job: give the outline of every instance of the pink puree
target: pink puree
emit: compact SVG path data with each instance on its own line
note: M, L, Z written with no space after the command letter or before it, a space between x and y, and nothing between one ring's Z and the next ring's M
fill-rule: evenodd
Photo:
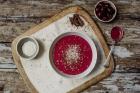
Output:
M58 70L59 70L63 73L71 75L75 75L79 74L83 72L88 68L91 63L92 59L92 51L90 46L86 40L79 36L75 35L68 35L70 36L66 36L60 39L55 45L53 52L54 64ZM68 64L68 62L66 62L65 57L65 51L69 48L67 47L71 45L74 45L79 46L79 51L80 57L77 61L72 63L73 64Z
M111 32L111 36L113 40L117 42L121 40L123 36L124 33L123 32L121 28L117 26L115 27L113 27Z

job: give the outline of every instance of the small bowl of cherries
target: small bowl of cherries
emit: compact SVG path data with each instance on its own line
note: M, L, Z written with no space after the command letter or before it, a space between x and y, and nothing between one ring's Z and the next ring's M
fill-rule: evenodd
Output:
M97 19L102 22L110 22L115 18L117 13L117 9L115 5L113 5L115 4L108 0L100 0L95 6L94 13Z

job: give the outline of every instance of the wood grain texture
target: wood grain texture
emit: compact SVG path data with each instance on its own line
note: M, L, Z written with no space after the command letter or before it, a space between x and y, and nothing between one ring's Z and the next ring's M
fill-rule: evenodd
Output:
M60 0L24 0L26 1L18 0L12 0L14 1L8 0L4 1L2 0L0 8L0 42L10 42L17 36L21 34L27 30L28 29L32 27L49 18L62 10L63 8L74 5L80 5L86 9L93 17L95 19L93 11L94 11L94 7L95 3L99 0L79 0L81 1L75 0L64 0L66 1ZM138 42L140 35L139 31L140 27L140 12L139 8L140 2L136 0L112 0L117 6L118 10L118 16L117 16L115 21L110 24L107 24L101 23L97 21L105 36L107 37L109 36L104 33L111 30L110 27L114 26L115 25L119 25L121 24L128 36L129 35L133 34L135 36L129 36L122 41L124 43L131 43L135 42L136 43L140 43ZM107 41L111 43L111 40L107 38Z
M136 73L130 73L132 74L128 73L123 74L121 73L113 73L111 76L103 81L102 81L95 86L90 87L89 89L83 92L84 93L95 93L93 92L98 93L107 93L105 92L114 93L122 93L120 92L125 93L138 93L140 90L139 85L140 81L139 83L140 78L140 74Z
M2 72L1 70L0 75L0 90L1 88L0 92L1 91L0 93L4 93L2 92L7 93L29 93L29 89L28 91L27 88L25 84L20 76L17 72Z
M33 16L38 17L42 17L51 16L55 14L57 13L55 12L59 12L65 7L66 7L74 5L80 5L85 8L93 15L94 6L98 0L64 0L66 1L62 0L23 0L25 1L21 0L1 0L0 12L1 16L9 16L26 17L31 17ZM125 14L123 15L130 17L126 14L134 14L135 12L135 17L139 16L139 12L140 12L139 8L139 4L140 4L139 0L112 0L117 6L119 10L119 14Z
M122 29L123 28L125 32L125 36L121 42L119 43L122 44L140 44L140 31L139 33L140 25L140 21L124 19L119 19L121 20L117 20L112 23L108 24L102 23L97 21L97 23L101 29L103 33L104 37L105 36L108 43L109 44L111 44L111 41L109 33L110 33L112 27L116 25L121 25ZM11 42L16 36L20 35L32 27L33 27L46 19L49 19L47 18L36 18L38 19L31 18L28 19L24 18L27 20L23 21L19 21L18 19L12 19L13 21L15 20L15 22L0 22L0 42Z
M84 93L107 93L105 92L113 93L111 92L116 93L120 92L125 93L136 93L136 92L138 93L140 90L139 86L140 74L136 73L123 73L125 74L119 73L113 73L111 76L97 84L97 85L92 86L83 92ZM25 85L22 79L18 73L14 72L2 72L1 70L0 75L0 82L3 82L0 85L0 87L4 86L4 91L10 91L10 93L28 93L29 91Z
M120 52L116 54L114 54L115 64L116 62L116 68L113 74L113 78L112 76L105 80L95 86L92 87L88 89L85 93L103 93L110 92L112 93L114 87L110 87L112 86L119 87L118 90L124 93L124 92L129 93L139 93L140 81L139 77L140 69L140 8L139 10L140 1L138 0L110 0L113 1L117 6L118 10L118 14L115 20L112 22L108 24L97 21L95 17L93 12L95 3L99 0L0 0L0 46L3 46L3 48L0 47L0 64L2 68L0 68L0 93L2 92L9 93L9 92L16 93L28 93L29 91L25 87L24 83L22 79L18 80L21 82L17 82L9 83L9 85L6 85L8 83L4 83L3 79L7 81L9 77L11 78L18 79L17 75L19 76L16 69L14 63L13 65L13 61L11 53L11 42L14 38L23 33L27 30L36 25L49 18L53 15L60 11L65 7L71 6L74 5L79 5L87 9L92 16L100 27L109 45L112 43L109 34L112 27L116 25L120 25L124 28L125 32L125 36L123 40L117 45L123 48L119 48ZM138 85L133 87L133 83L135 82L135 77ZM124 81L119 81L116 85L116 78L123 80ZM129 80L133 82L130 83L131 88L127 86L129 85ZM106 86L102 86L102 83L102 82L106 83L104 85ZM7 86L3 90L3 85ZM13 86L15 85L20 85L19 89L18 86ZM121 54L123 54L123 57L120 57ZM2 78L2 76L4 72L4 76ZM128 88L126 91L126 86ZM117 51L119 50L114 50ZM126 54L124 53L127 52Z

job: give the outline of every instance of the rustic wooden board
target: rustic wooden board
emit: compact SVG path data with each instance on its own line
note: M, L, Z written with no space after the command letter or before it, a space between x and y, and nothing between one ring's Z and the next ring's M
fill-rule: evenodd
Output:
M113 88L108 87L115 86L119 89L115 91L117 93L119 92L124 93L139 93L140 89L139 87L140 85L140 81L139 77L140 69L140 35L139 31L140 27L140 13L139 9L140 1L138 0L112 0L119 10L116 18L113 22L109 23L102 23L95 19L93 11L94 7L94 5L99 1L97 0L44 0L0 0L0 14L0 64L2 68L0 68L0 81L4 82L6 83L0 83L0 85L4 85L3 90L0 90L0 93L6 92L19 93L29 93L29 90L26 88L22 79L18 80L21 82L15 82L16 79L17 81L20 77L21 79L20 75L18 75L16 67L14 63L13 64L13 60L11 52L11 42L14 38L23 33L30 28L36 25L49 18L64 8L73 5L80 5L87 9L90 13L92 17L100 27L106 40L110 47L111 42L110 35L108 34L113 26L117 25L121 25L125 30L125 36L122 41L118 44L119 49L115 49L115 52L121 51L118 53L113 54L113 58L115 59L116 67L114 72L111 77L108 78L102 81L96 85L89 88L85 93L104 93L108 92L110 93L114 92ZM120 56L118 55L125 55L124 57ZM136 82L138 86L133 86L135 85ZM101 87L103 83L104 87ZM121 80L118 82L119 78Z
M23 78L26 82L27 84L33 92L33 93L35 92L36 93L37 91L31 83L28 78L21 64L19 57L16 52L16 46L15 46L19 38L27 35L30 35L36 32L42 28L46 26L47 26L53 22L54 22L60 18L66 15L67 14L72 13L76 13L82 16L90 25L94 31L94 32L98 38L102 46L104 46L103 49L105 53L105 56L107 56L109 52L108 46L107 45L103 37L101 32L89 15L85 12L83 8L76 6L74 7L73 7L63 10L64 11L60 13L53 17L49 20L47 22L45 21L37 26L27 31L27 32L20 36L16 39L13 41L12 46L12 51L15 62L15 65L16 63L18 70L19 68L19 71ZM70 91L70 93L76 93L81 91L94 84L95 84L104 78L111 74L113 70L114 64L112 57L111 56L110 64L109 68L107 68L99 75L98 75L94 78L93 78L90 80L86 82L80 86Z

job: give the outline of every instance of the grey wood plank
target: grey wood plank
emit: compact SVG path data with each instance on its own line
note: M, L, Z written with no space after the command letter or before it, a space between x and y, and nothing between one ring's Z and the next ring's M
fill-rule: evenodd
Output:
M124 19L126 20L117 20L111 23L105 24L106 23L102 23L98 21L97 22L97 23L101 29L102 32L105 37L106 40L109 45L110 43L111 45L112 41L110 37L110 32L112 27L115 26L121 26L124 30L125 34L123 40L118 44L140 44L140 30L139 32L140 26L140 21L136 20L130 20ZM33 19L35 18L27 19L25 17L25 21L23 21L24 19L20 21L20 19L12 19L10 20L14 22L12 22L0 21L0 42L12 42L14 38L15 38L23 33L29 29L40 23L46 19L48 18L39 19L41 18Z
M2 0L0 3L1 4L0 9L0 42L10 42L17 36L21 34L30 28L49 18L53 15L61 11L63 8L74 5L80 5L89 11L89 12L93 17L95 20L93 9L94 11L94 7L95 3L99 0L79 0L81 1L73 0L66 0L64 3L63 0L27 0L23 2L22 0L17 0L13 1L9 0L4 1ZM101 23L97 21L105 36L106 37L108 42L111 43L111 39L108 39L109 36L107 34L111 29L114 25L121 25L124 29L126 33L125 37L121 43L139 43L140 38L139 40L140 35L139 32L140 16L140 12L139 8L140 2L139 0L117 0L112 0L116 5L118 8L118 15L115 21L111 24L107 24Z
M85 8L93 15L94 5L96 4L98 0L68 0L62 1L64 0L23 0L25 1L19 0L1 0L0 5L1 3L0 10L0 15L3 16L39 16L37 17L46 16L51 16L55 14L57 12L62 11L60 10L66 7L75 5L79 5ZM136 14L132 16L134 17L135 15L136 17L139 16L140 11L139 8L139 4L140 4L139 0L112 0L116 5L118 7L120 15L121 14L125 14L127 17L127 14L131 15L132 14Z
M122 73L124 74L120 73L113 73L111 76L104 80L100 82L96 85L91 87L83 92L84 93L95 93L93 92L98 93L139 93L140 91L140 76L139 78L140 73Z
M127 93L136 93L140 92L140 73L123 73L125 74L119 73L113 73L111 76L105 79L97 84L92 86L83 92L84 93L102 93L106 92L113 93L120 93L118 92ZM16 72L1 72L0 70L0 78L1 86L4 86L4 91L9 91L13 93L29 93L29 89L27 89L27 87L24 83L22 79L18 73ZM49 90L48 91L49 93Z

